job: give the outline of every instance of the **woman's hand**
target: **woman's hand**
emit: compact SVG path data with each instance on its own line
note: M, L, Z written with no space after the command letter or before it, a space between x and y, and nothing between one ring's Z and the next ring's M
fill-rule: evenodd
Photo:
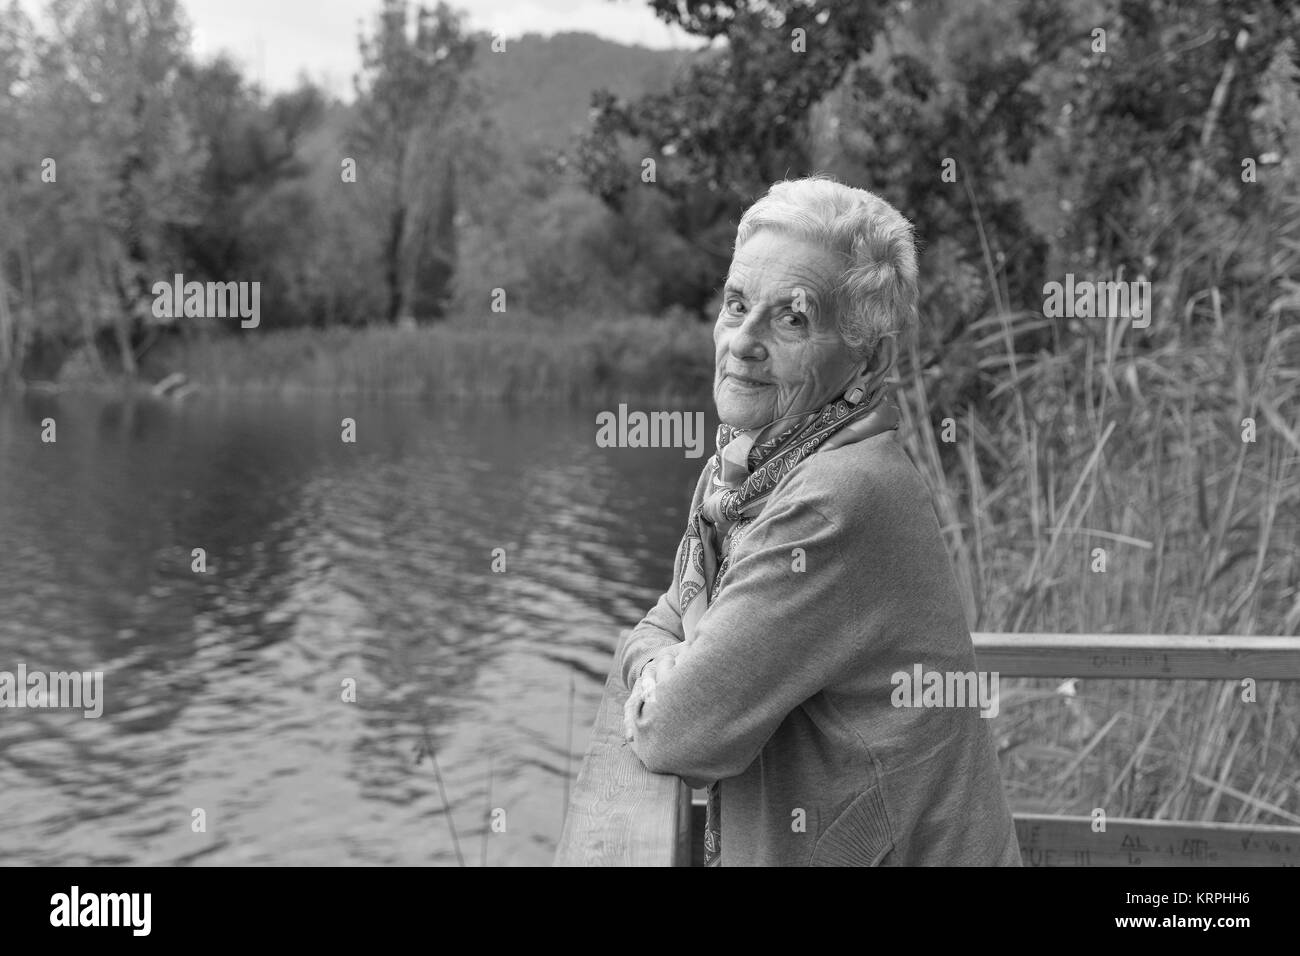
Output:
M658 683L665 679L677 662L679 656L688 646L684 641L662 648L644 667L625 704L623 722L625 740L630 741L635 738L635 719L643 703L654 701L655 688Z

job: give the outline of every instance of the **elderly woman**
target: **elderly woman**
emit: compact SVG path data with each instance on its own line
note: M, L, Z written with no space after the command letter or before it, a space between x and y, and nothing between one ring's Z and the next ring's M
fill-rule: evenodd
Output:
M645 767L709 789L705 850L707 865L1020 865L1019 850L987 721L970 702L917 702L898 693L900 673L974 673L973 649L957 585L926 487L895 435L899 416L888 396L898 337L916 320L916 258L910 223L878 196L822 178L777 183L742 216L715 333L714 397L721 421L716 452L698 481L670 587L620 647L623 680L631 692L624 714L625 733Z

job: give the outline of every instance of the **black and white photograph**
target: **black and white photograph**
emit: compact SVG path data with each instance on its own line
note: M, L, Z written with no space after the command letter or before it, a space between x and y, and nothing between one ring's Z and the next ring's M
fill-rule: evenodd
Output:
M134 887L202 878L227 887L271 867L286 884L318 868L1044 868L1035 878L986 873L971 892L993 904L1010 885L1097 887L1086 918L1115 937L1147 927L1230 935L1263 923L1233 873L1300 866L1300 7L1282 0L0 0L0 869L50 884L23 922L140 938L180 912ZM1165 889L1153 873L1200 880Z

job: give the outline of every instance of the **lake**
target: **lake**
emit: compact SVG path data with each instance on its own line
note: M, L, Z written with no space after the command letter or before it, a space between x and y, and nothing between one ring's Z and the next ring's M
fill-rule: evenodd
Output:
M29 396L0 400L0 671L103 671L104 714L89 720L78 710L0 708L0 864L251 864L548 865L562 824L566 778L575 778L619 632L637 622L668 583L694 480L705 460L671 449L598 448L595 409L475 407L333 397L197 396L181 403L84 395ZM437 757L446 804L431 760L416 758L425 739ZM356 420L356 443L340 440L345 416ZM55 419L57 442L40 441L45 418ZM207 570L192 570L200 547Z

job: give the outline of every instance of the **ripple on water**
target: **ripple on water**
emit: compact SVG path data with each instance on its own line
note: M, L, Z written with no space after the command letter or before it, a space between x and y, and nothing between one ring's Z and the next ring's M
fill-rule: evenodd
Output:
M548 864L561 824L565 772L575 774L618 632L638 620L665 586L699 462L669 452L596 449L590 413L440 410L423 404L204 398L181 406L61 396L0 407L0 669L103 670L105 714L95 721L64 711L0 711L0 864L444 864L457 863L452 826L467 864ZM56 446L31 440L33 423L53 412L60 423ZM360 441L353 447L339 442L338 420L356 417ZM488 833L492 808L505 809L507 832ZM428 756L435 753L451 807L444 806ZM206 552L206 573L191 570L195 547ZM565 752L573 684L573 755ZM506 573L491 571L496 548L504 549Z

